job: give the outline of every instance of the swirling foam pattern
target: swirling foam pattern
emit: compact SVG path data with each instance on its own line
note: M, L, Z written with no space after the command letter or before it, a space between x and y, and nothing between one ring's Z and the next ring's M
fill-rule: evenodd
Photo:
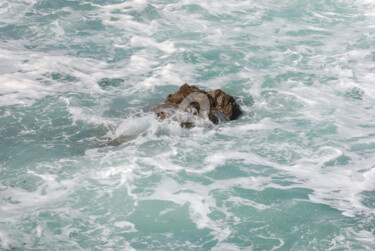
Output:
M47 250L362 250L375 250L375 3L369 0L290 0L282 1L260 0L159 1L131 0L2 0L0 4L0 249ZM183 129L174 121L158 121L148 108L164 101L167 94L173 92L185 82L207 89L219 88L237 97L245 113L240 119L215 126ZM118 139L118 144L103 147L102 136Z

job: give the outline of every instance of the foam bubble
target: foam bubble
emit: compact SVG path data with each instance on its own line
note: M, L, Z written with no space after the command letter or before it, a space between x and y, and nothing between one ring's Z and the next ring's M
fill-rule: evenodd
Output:
M8 249L10 245L11 241L11 237L9 236L12 236L8 233L2 230L0 230L0 235L1 247L4 249Z

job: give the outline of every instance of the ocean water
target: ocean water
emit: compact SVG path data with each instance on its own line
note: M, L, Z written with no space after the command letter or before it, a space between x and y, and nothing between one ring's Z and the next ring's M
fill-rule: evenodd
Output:
M0 5L0 249L39 250L375 250L375 2L371 0L288 0L282 1L260 0L195 1L95 0L1 0ZM183 130L176 121L159 121L150 110L186 82L208 90L220 88L236 97L244 112L238 120ZM100 137L120 138L122 144L102 147Z

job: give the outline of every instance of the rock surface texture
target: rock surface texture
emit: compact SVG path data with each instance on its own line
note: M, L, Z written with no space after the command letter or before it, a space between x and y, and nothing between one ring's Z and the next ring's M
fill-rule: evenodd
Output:
M233 97L219 89L212 91L205 91L194 86L191 86L186 83L181 86L179 90L172 94L169 94L165 102L153 108L154 111L160 119L171 118L176 118L180 122L181 126L190 128L194 126L194 121L188 118L179 116L175 117L177 112L186 112L190 114L204 119L209 118L215 125L221 121L229 120L233 120L239 117L242 113L240 106L238 105Z

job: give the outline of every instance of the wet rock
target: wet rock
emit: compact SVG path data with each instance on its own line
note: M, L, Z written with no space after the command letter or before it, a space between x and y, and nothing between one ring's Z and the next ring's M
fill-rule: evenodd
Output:
M168 95L166 100L164 103L157 106L152 109L160 119L173 118L180 122L181 126L189 128L194 126L194 116L199 117L203 119L207 118L216 124L221 121L237 119L242 113L241 108L232 96L219 89L212 91L205 91L195 86L191 86L186 83L181 86L179 90L174 93ZM181 117L181 112L187 113L193 116Z

